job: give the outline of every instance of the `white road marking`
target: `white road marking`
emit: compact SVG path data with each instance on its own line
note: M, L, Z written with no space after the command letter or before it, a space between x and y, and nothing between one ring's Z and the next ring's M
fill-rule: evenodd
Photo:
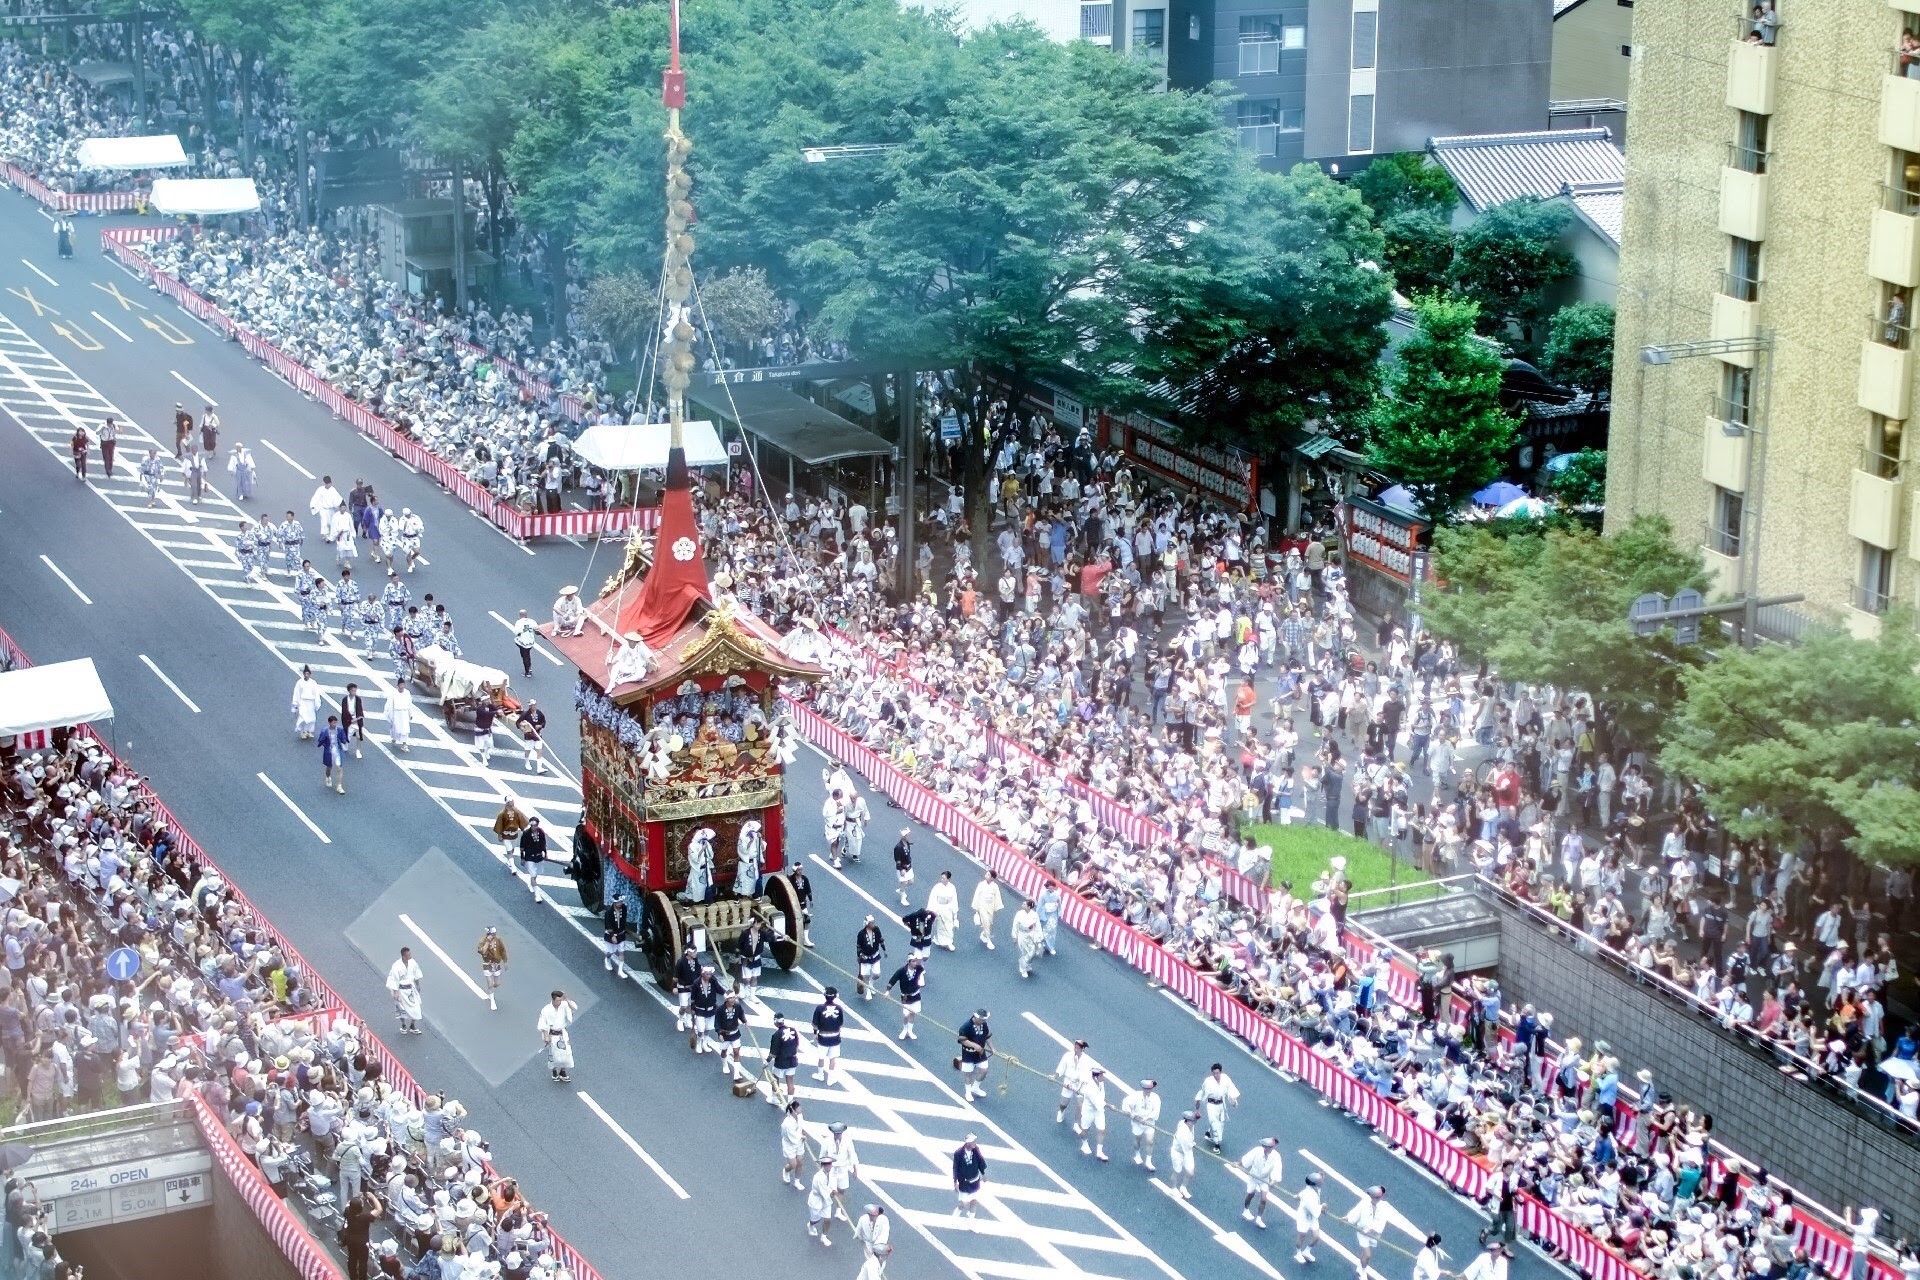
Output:
M76 585L72 579L63 571L47 556L42 554L39 558L83 603L90 606L94 603L92 599Z
M811 865L813 869L831 876L876 909L880 916L904 928L904 924L895 907L881 901L849 878L841 871L834 868L826 855L814 855Z
M315 474L309 471L268 440L261 438L260 442L266 448L278 456L308 480L316 479Z
M324 844L331 844L331 838L309 817L302 810L265 772L257 772L257 778Z
M176 370L170 370L171 375L184 386L198 397L209 407L217 407L218 402L208 395Z
M543 644L536 642L534 651L554 665L563 665L562 660L550 653ZM506 619L498 612L489 610L489 615L512 633L516 624Z
M52 286L59 287L59 282L50 276L27 259L23 257L21 261L28 269Z
M397 919L437 958L479 999L486 1000L489 996L466 971L460 966L406 913L400 913Z
M131 343L134 339L96 310L89 312L96 320L125 341Z
M160 669L147 654L138 654L139 660L171 691L195 714L201 713L201 708L181 690L179 686Z
M592 1097L584 1091L576 1091L578 1097L648 1168L656 1174L680 1200L691 1200L690 1194Z
M1236 1233L1222 1229L1182 1197L1175 1195L1171 1187L1157 1177L1150 1179L1152 1185L1195 1219L1212 1234L1214 1241L1232 1252L1271 1280L1285 1280L1282 1274L1264 1259L1249 1241Z

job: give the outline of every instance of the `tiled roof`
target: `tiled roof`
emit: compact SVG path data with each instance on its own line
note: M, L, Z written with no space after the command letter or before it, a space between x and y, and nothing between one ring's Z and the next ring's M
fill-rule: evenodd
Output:
M1435 160L1448 172L1476 212L1528 194L1546 199L1562 194L1567 184L1620 184L1624 177L1624 156L1606 128L1430 138L1428 147Z
M1610 183L1568 183L1562 190L1579 212L1617 247L1621 242L1624 200L1622 183L1617 181Z

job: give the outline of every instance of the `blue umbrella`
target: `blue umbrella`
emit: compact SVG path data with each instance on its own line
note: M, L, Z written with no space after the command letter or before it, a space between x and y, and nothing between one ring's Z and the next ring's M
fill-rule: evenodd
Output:
M1493 507L1499 507L1528 495L1524 488L1509 481L1501 480L1490 485L1472 495L1472 501L1477 505Z

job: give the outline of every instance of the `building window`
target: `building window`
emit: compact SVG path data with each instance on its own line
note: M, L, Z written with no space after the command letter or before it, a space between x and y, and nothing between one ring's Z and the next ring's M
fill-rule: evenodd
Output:
M1632 46L1629 44L1624 44L1620 46L1620 52L1622 56L1632 57Z
M1737 114L1736 136L1730 150L1729 163L1735 169L1750 173L1763 174L1767 172L1768 150L1768 117L1740 110Z
M1861 545L1860 574L1854 590L1854 607L1860 611L1876 615L1885 613L1890 604L1893 590L1894 553L1863 541Z
M1351 64L1353 69L1373 69L1376 65L1378 11L1358 11L1353 14L1353 30Z
M1282 48L1288 51L1297 51L1304 50L1306 41L1306 27L1299 25L1290 25L1282 29L1281 38Z
M1730 429L1743 429L1752 425L1752 369L1723 363L1722 385L1715 407L1715 417Z
M1737 557L1740 553L1744 504L1743 495L1720 487L1714 486L1711 517L1707 531L1706 545L1709 550L1729 558Z
M1080 35L1082 39L1110 39L1112 32L1112 3L1083 4L1080 9Z
M1729 266L1722 283L1722 293L1739 301L1752 302L1758 301L1759 266L1761 253L1761 243L1737 237L1730 237Z
M1136 10L1131 16L1130 48L1157 52L1164 48L1166 10L1157 8Z
M1201 24L1198 14L1190 14L1188 26L1188 37L1190 41L1197 41L1201 39Z
M1278 74L1281 48L1280 21L1278 15L1247 15L1240 17L1238 69L1239 75Z
M1349 154L1364 154L1372 151L1374 134L1374 94L1355 94L1350 97Z
M1257 157L1271 157L1277 155L1277 136L1281 129L1282 112L1277 99L1272 98L1243 99L1235 104L1238 139L1241 146Z
M1861 469L1871 475L1884 480L1899 480L1901 472L1904 423L1875 414L1871 415L1867 445L1863 452Z
M1304 130L1304 108L1299 108L1282 109L1279 115L1279 123L1278 128L1281 133L1298 133Z

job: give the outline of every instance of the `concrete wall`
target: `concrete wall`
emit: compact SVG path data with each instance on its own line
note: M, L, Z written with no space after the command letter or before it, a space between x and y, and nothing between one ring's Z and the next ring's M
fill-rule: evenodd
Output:
M1550 94L1554 100L1603 99L1627 100L1631 54L1622 51L1632 43L1631 26L1636 7L1613 0L1582 0L1553 19Z
M1622 1062L1624 1076L1646 1067L1679 1104L1712 1114L1718 1139L1737 1153L1762 1163L1789 1184L1836 1210L1851 1204L1883 1207L1882 1237L1893 1238L1920 1230L1920 1144L1847 1105L1834 1095L1783 1073L1772 1054L1738 1041L1707 1020L1599 961L1576 952L1564 938L1551 936L1525 911L1488 895L1500 922L1499 980L1510 1008L1526 1002L1554 1013L1556 1037L1579 1036L1588 1045L1605 1038Z

